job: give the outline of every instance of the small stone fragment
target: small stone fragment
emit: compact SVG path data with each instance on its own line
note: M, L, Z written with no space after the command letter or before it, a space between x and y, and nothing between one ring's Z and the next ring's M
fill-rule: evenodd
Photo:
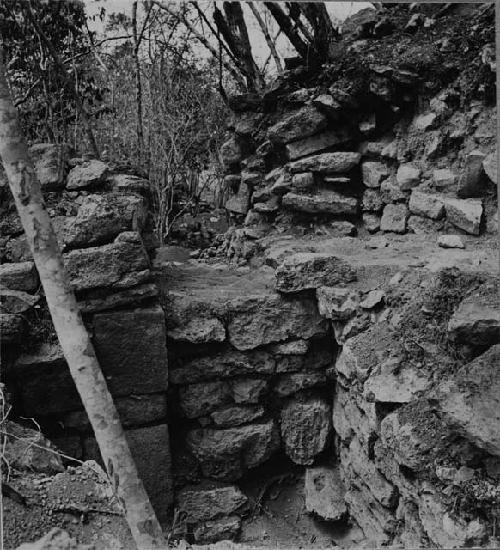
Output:
M464 249L465 245L462 239L459 235L442 235L438 237L438 246L445 248L457 248Z

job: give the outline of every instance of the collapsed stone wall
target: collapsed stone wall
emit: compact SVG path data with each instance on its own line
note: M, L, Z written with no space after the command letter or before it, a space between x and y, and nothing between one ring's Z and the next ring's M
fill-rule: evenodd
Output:
M266 473L262 468L275 458L280 473L302 469L303 485L299 490L308 512L335 525L358 525L370 545L400 544L405 547L488 545L495 543L495 526L500 514L499 473L500 456L495 421L499 391L498 369L500 334L500 307L498 283L488 272L460 272L457 268L434 273L411 265L411 256L391 264L380 249L351 258L353 245L334 238L321 243L326 251L311 251L310 240L303 244L303 252L293 252L294 242L276 249L267 266L252 270L173 263L164 268L161 285L166 307L170 360L170 390L176 508L180 513L179 534L204 542L237 537L253 503L243 489Z
M168 377L164 314L159 302L157 286L153 283L150 260L142 238L148 241L149 223L148 205L149 195L148 182L100 161L75 157L66 145L38 144L30 149L48 209L54 224L68 274L111 392L114 397L135 457L159 515L165 519L170 503L171 485L166 393ZM54 333L36 270L15 208L4 181L0 190L2 197L0 217L0 318L2 338L2 379L10 396L12 417L35 418L43 431L65 454L78 459L98 459L99 453L91 428Z
M495 66L492 57L493 17L487 8L480 7L469 12L442 18L431 14L425 20L424 13L392 17L368 9L373 26L389 19L389 36L364 36L362 29L352 34L353 23L345 25L348 31L339 45L337 55L320 73L309 74L304 66L289 72L261 98L242 96L233 101L234 115L229 137L221 152L227 171L225 182L229 195L226 207L233 217L234 227L231 239L227 239L225 251L230 258L249 259L262 249L262 239L270 233L291 230L335 236L384 232L428 234L450 233L478 235L494 231L497 217L494 201L496 180L494 99L486 92L492 85ZM468 41L464 53L464 25L472 26L474 38ZM431 6L416 9L437 11Z

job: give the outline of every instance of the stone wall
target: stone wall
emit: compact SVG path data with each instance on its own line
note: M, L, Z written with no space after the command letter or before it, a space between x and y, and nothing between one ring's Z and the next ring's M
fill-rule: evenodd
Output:
M148 182L99 161L72 157L68 147L40 143L31 148L47 206L55 226L69 276L107 381L126 429L133 453L160 517L165 518L171 502L171 483L167 404L168 366L164 315L152 277L150 260L142 238L148 238L149 223L148 206ZM63 452L78 459L98 458L98 450L92 431L54 333L36 270L18 217L4 182L0 190L2 197L0 220L1 243L0 290L3 363L2 378L11 397L13 416L35 418L43 430Z
M411 267L411 257L392 264L380 250L358 255L350 265L348 251L341 251L338 239L328 243L332 252L292 252L284 247L267 266L253 270L194 264L164 266L161 286L167 316L170 362L170 394L176 507L182 518L178 531L198 542L237 537L245 517L256 503L242 490L266 475L265 464L279 463L279 473L302 470L305 508L311 514L335 525L359 525L369 545L399 544L408 547L484 545L495 540L495 526L500 516L499 472L500 456L494 420L498 403L498 345L500 341L500 306L497 281L488 273L447 270L437 273Z
M233 218L233 237L227 240L225 250L229 258L249 259L263 248L261 239L271 233L293 230L311 234L338 236L375 233L460 234L477 236L495 232L498 223L494 198L496 181L495 130L496 108L484 98L463 97L463 82L468 76L447 76L427 60L431 67L419 65L420 48L428 50L429 59L441 53L433 33L430 44L415 42L415 60L402 60L392 56L385 66L374 60L370 48L383 47L383 40L375 46L367 40L347 41L341 45L352 64L351 73L342 79L338 74L343 66L341 56L320 74L308 75L305 69L289 72L262 98L241 96L232 102L235 110L228 138L221 151L227 172L225 183L229 193L226 208ZM479 47L474 63L486 86L493 76L484 53L490 46Z

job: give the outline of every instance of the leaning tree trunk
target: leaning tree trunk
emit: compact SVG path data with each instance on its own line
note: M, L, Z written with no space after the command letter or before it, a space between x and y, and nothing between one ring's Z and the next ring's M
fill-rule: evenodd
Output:
M166 548L160 526L138 474L126 440L124 432L78 308L74 293L71 289L53 227L45 206L40 187L9 92L3 64L0 59L0 155L24 230L39 273L55 329L65 357L92 426L110 479L117 495L123 505L126 518L137 546L140 550Z

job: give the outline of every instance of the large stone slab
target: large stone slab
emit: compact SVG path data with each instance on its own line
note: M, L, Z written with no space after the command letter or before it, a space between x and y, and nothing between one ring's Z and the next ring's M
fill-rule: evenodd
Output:
M230 313L231 317L227 328L230 342L237 349L242 351L256 348L263 345L284 341L293 337L298 338L308 339L315 335L324 333L326 329L326 323L319 314L315 301L309 297L289 298L272 294L243 298L232 301Z
M414 214L436 220L442 218L444 214L444 206L443 199L439 196L413 189L409 203L409 210Z
M331 422L331 407L323 398L315 397L303 401L293 400L284 407L281 413L281 433L286 453L294 463L302 465L311 465L319 454L324 451L330 441L332 429Z
M39 285L39 280L37 271L34 262L29 261L25 262L0 264L0 284L5 287L11 290L22 291L32 293L36 291Z
M167 389L168 381L168 369L164 314L160 306L141 309L127 310L108 313L99 313L94 316L94 341L97 355L112 394L119 396L129 395L134 393L143 394L159 392Z
M105 182L109 169L107 164L98 160L88 160L70 170L67 180L66 188L69 190L79 190L97 186Z
M420 181L421 171L419 168L412 164L402 164L398 169L396 176L396 180L402 192L403 191L407 191L419 185Z
M359 207L359 203L356 198L343 195L334 191L324 190L320 190L314 195L299 194L291 192L284 195L282 199L282 205L291 210L312 214L348 215L353 216L357 214Z
M478 150L473 150L466 156L464 169L458 182L457 193L458 197L463 198L478 196L484 191L483 178L483 162L485 159L485 154Z
M187 436L187 445L191 451L200 463L203 474L208 478L233 481L241 477L248 469L253 468L266 461L279 447L279 433L273 421L260 424L254 424L221 430L207 429L196 429L189 432Z
M210 355L206 355L189 361L176 368L171 368L169 372L170 381L175 384L187 384L211 380L218 378L229 378L242 375L271 374L275 371L275 358L270 353L263 351L254 351L242 353L234 350L227 350L227 351Z
M78 291L96 288L127 288L147 281L150 276L149 261L140 236L136 233L121 233L114 242L103 246L74 250L64 255L65 266L74 290Z
M361 301L360 292L342 287L335 287L323 286L316 289L316 295L318 302L318 307L321 314L327 318L336 321L347 321L355 314Z
M273 126L268 129L268 138L272 141L282 143L287 143L310 136L319 132L327 126L327 119L318 111L313 107L307 106L289 114L280 120Z
M444 420L452 426L457 432L480 448L496 456L500 456L500 432L498 428L500 421L500 345L495 345L472 362L460 369L453 379L442 383L438 390L438 395L436 399L438 409Z
M500 343L500 297L497 289L493 288L491 291L483 294L473 295L465 299L454 313L448 324L448 337L459 344L468 344L484 346Z
M276 281L276 288L279 292L286 293L293 293L309 289L313 289L323 286L333 286L354 281L357 279L356 270L353 268L344 260L326 253L308 253L307 252L294 254L286 258L277 268L275 273Z
M384 208L380 224L380 230L397 233L406 233L406 224L409 214L408 209L405 204L388 204Z
M229 383L222 381L215 381L196 384L191 384L180 388L179 393L179 403L182 413L188 418L196 418L201 416L205 416L219 407L232 403L232 392Z
M115 193L107 193L102 195L92 194L85 196L78 210L76 217L68 218L63 228L61 239L65 246L69 248L77 248L110 242L121 233L127 231L141 231L146 220L146 206L143 198L135 195L126 195Z
M169 431L168 425L162 425L126 430L126 435L134 461L159 521L166 521L169 516L169 510L173 501L173 480L171 470L171 461Z
M356 152L334 152L330 153L324 153L307 157L290 163L289 168L292 173L305 172L313 172L327 174L341 174L349 171L356 167L359 163L361 158L360 154Z
M460 199L446 198L444 201L447 218L453 225L469 234L479 235L480 231L481 220L483 215L483 206L481 200L467 199Z
M306 510L328 521L338 521L342 519L347 512L345 500L345 489L338 470L330 467L319 466L306 469L304 489Z
M352 136L348 132L340 130L338 131L334 131L330 130L310 137L289 143L286 146L286 151L288 159L292 161L310 155L314 154L329 148L346 142L350 140Z

